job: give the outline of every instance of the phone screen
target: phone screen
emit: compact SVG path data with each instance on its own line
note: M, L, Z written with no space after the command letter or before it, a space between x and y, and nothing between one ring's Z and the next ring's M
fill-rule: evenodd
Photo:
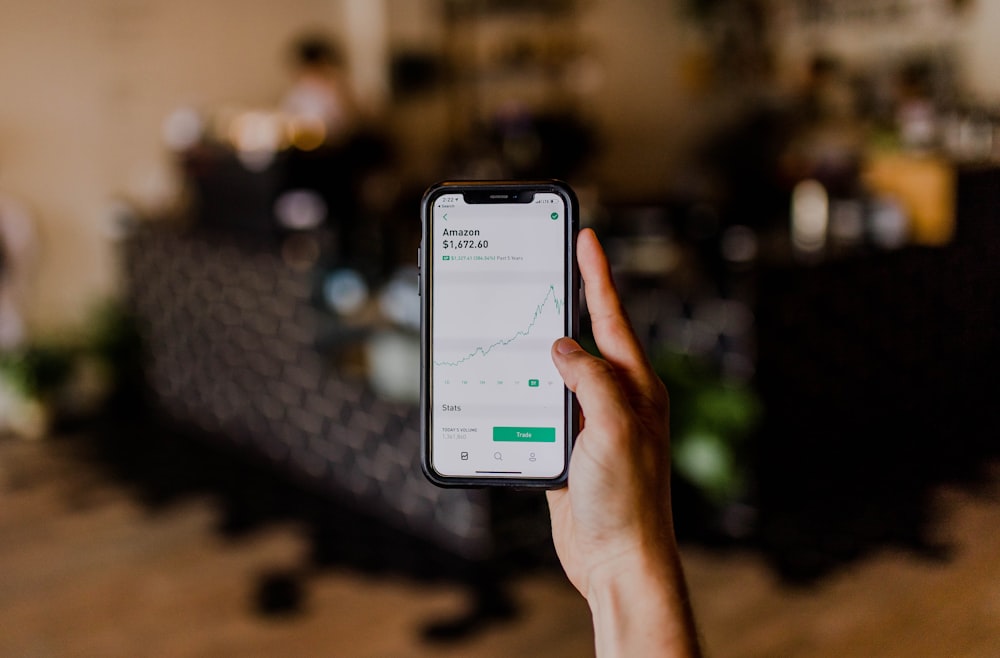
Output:
M551 360L551 346L558 337L572 334L576 309L572 279L573 209L568 197L559 191L525 190L516 193L517 202L502 201L504 194L444 192L430 199L425 214L425 262L429 268L428 330L429 348L425 353L425 407L430 470L443 478L520 480L561 478L567 467L571 397Z

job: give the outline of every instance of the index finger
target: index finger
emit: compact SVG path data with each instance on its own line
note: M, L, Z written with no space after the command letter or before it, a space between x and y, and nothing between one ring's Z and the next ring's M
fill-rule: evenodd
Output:
M584 287L595 339L603 357L618 370L626 374L632 385L644 390L659 383L652 371L651 367L626 315L614 284L608 260L593 230L583 228L577 237L577 257Z

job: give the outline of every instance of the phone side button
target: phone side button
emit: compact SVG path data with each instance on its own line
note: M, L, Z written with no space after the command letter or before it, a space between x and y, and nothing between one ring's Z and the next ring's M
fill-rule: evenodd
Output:
M418 268L417 279L417 289L418 297L421 296L421 274Z

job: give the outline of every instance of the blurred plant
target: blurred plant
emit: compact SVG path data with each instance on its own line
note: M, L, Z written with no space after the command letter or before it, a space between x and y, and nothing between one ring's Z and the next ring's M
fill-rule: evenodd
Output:
M0 355L0 375L9 385L22 394L31 396L40 395L57 388L65 382L71 372L74 349L66 346L54 346L34 345L22 350Z
M737 500L746 493L749 485L749 465L745 449L746 439L754 429L761 415L761 407L758 397L747 383L723 380L703 359L667 351L653 357L653 366L669 390L671 402L671 428L673 460L676 472L694 485L710 503L720 507Z
M35 343L18 350L0 354L0 433L7 432L26 438L40 438L46 434L53 420L60 417L88 415L97 411L136 363L138 343L133 323L117 304L105 304L95 310L83 336L74 340L67 339Z

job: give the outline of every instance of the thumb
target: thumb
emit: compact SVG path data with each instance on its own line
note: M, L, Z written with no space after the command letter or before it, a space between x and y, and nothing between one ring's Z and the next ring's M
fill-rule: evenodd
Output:
M588 376L584 374L586 369L601 367L590 363L599 359L586 352L578 342L568 337L559 338L553 345L552 352L553 361L560 373L567 387L573 392L577 392L581 379Z
M576 394L584 415L587 419L588 426L594 424L616 423L628 416L629 406L618 380L613 367L606 361L588 353L574 340L564 336L555 342L552 349L553 361L568 388Z

